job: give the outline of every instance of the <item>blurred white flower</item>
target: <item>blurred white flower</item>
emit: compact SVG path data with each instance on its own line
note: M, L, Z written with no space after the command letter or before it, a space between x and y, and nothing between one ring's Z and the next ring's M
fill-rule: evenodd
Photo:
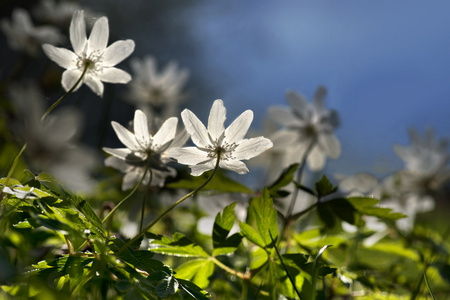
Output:
M175 169L165 166L170 160L167 156L167 152L170 147L178 147L183 145L187 139L187 134L183 131L177 135L176 134L178 120L175 116L170 118L165 121L154 135L150 133L147 116L139 109L135 113L133 125L134 133L130 131L118 123L113 121L112 126L119 139L127 148L103 148L104 151L112 155L105 160L106 165L117 169L125 173L122 185L122 190L127 190L140 181L144 174L148 159L152 174L152 180L151 184L154 186L163 186L166 177L176 175ZM148 184L150 180L150 172L146 173L143 183Z
M89 86L90 89L99 96L103 95L104 86L102 82L115 83L128 83L132 78L126 71L113 67L129 56L134 50L135 45L133 40L124 40L118 41L107 47L109 35L108 18L102 17L96 21L92 29L89 39L86 36L86 28L83 11L76 11L73 15L70 27L70 39L74 52L63 48L55 47L49 44L43 45L44 51L48 57L62 67L66 69L62 75L62 86L67 91L72 88L77 81L81 76L87 66L87 71L83 78L82 82ZM81 82L75 89L76 90L81 86Z
M428 189L433 190L439 188L443 182L449 179L449 171L447 167L450 155L448 151L448 141L445 139L437 140L432 129L428 128L423 138L413 129L409 130L410 142L412 143L408 146L394 145L394 151L403 161L405 165L405 169L402 173L403 184L409 189L413 189L417 191L422 191Z
M18 114L25 123L16 126L18 135L22 137L28 145L25 153L27 161L33 171L42 172L49 172L61 181L65 186L71 190L79 192L91 192L95 183L90 174L93 169L97 164L97 158L94 151L86 147L82 146L78 143L80 129L82 121L81 115L77 110L68 107L60 110L50 115L42 122L41 117L45 111L44 106L44 97L38 87L32 84L26 85L16 85L11 87L10 96L17 109Z
M221 99L214 101L208 120L208 130L190 110L186 109L181 113L182 119L187 131L196 147L173 148L169 150L168 156L177 160L179 163L188 165L191 169L191 175L198 176L204 172L215 168L218 155L220 155L219 167L224 168L242 174L249 172L246 166L241 160L247 160L258 155L273 146L272 142L269 139L262 137L243 139L247 132L253 119L253 113L250 109L244 112L225 130L224 124L226 117L226 110Z
M64 37L61 35L56 27L48 25L40 26L34 26L28 12L21 8L16 8L12 13L12 17L11 22L5 19L0 20L0 27L7 38L9 46L14 50L23 51L32 56L36 56L39 52L42 44L47 43L57 44L64 41Z
M176 62L169 62L159 73L157 67L157 62L155 58L151 56L146 56L141 60L136 58L131 61L131 67L133 71L133 79L130 83L128 92L125 99L130 102L136 105L139 109L143 110L150 107L154 109L168 111L162 116L169 116L172 114L177 113L178 105L185 95L181 92L186 83L189 76L188 70L184 69L179 69Z
M319 86L315 93L312 103L308 103L305 97L293 91L287 92L286 96L291 108L279 107L273 107L269 108L269 115L275 122L285 127L279 132L279 138L290 142L289 153L288 151L286 159L289 163L296 162L300 162L305 154L308 148L312 147L307 158L307 163L310 169L314 171L320 170L325 166L326 156L334 159L339 157L341 152L340 144L333 132L338 125L338 113L334 110L327 110L324 103L324 98L327 92L324 87Z
M48 0L41 0L39 4L33 9L33 13L36 18L42 21L50 23L57 25L62 26L68 25L74 12L83 9L79 3L72 1L60 0L62 1ZM84 9L85 15L89 15L92 14Z

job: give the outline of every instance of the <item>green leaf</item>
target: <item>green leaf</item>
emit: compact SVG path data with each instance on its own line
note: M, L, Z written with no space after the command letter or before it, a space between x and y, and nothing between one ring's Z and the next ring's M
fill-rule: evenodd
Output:
M320 198L328 195L334 193L338 188L337 186L333 186L332 184L324 174L321 179L315 184L316 190Z
M394 221L406 217L406 215L396 212L392 214L392 209L388 208L378 207L374 207L380 200L374 198L366 197L350 197L345 199L361 214L378 217L384 219Z
M189 281L181 279L178 279L180 289L195 299L200 300L210 300L210 295L205 291L201 289L197 286Z
M237 202L235 202L225 207L222 213L219 212L216 216L215 221L213 228L213 232L212 236L214 249L220 247L220 244L225 241L228 235L234 224L235 220L235 213L234 208Z
M174 233L172 239L168 237L156 235L152 235L151 238L155 238L151 243L153 247L151 247L151 251L157 253L174 256L193 257L209 257L210 255L200 246L196 244L190 240L184 235L180 233Z
M176 272L177 278L179 278L191 281L201 288L205 288L209 286L210 281L209 279L212 275L214 271L214 263L208 259L195 259L187 262L181 265L175 270Z
M254 228L247 224L242 222L239 222L240 229L242 234L250 241L262 248L266 247L265 246L265 242L264 241L256 231Z
M175 294L178 289L179 285L178 281L177 280L172 274L168 274L168 276L164 277L158 284L156 287L156 292L159 297L165 298L169 296L170 295Z
M297 163L295 163L286 168L276 181L269 186L268 189L272 197L277 197L284 196L283 192L280 195L280 189L290 184L294 179L295 173L300 165Z
M217 248L213 249L213 251L212 255L214 256L225 255L229 255L236 251L242 240L243 236L239 233L235 233L220 244Z
M254 193L251 189L240 183L229 178L222 172L216 172L216 173L209 183L202 190L212 190L217 192L228 193L241 193L252 194ZM176 182L168 184L167 187L174 189L195 189L202 185L210 175L210 172L206 172L200 176L190 176L186 179L182 179Z
M252 210L253 214L259 234L262 239L264 243L265 247L272 247L278 236L277 212L273 205L273 201L267 188L263 192L261 197L253 199L250 205L250 210ZM271 234L272 235L274 243L272 242Z

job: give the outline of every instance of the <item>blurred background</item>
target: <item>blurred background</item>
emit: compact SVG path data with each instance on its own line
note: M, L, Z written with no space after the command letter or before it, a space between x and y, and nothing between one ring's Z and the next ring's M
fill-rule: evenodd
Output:
M394 154L392 147L394 143L409 145L408 128L414 128L423 133L428 126L434 128L438 137L450 137L450 2L442 0L427 3L418 0L388 1L243 1L169 0L159 1L137 0L78 1L82 6L90 9L97 16L108 16L110 29L110 43L122 39L133 39L137 46L131 57L141 58L149 54L154 55L161 67L174 60L189 70L190 76L185 89L188 96L182 107L189 107L205 123L214 98L222 98L228 111L228 121L233 121L243 110L250 109L255 113L254 128L261 128L267 115L267 108L273 105L286 105L285 91L292 89L304 94L310 102L317 85L325 85L329 91L326 101L327 107L338 111L342 123L336 132L342 146L342 156L336 160L328 160L326 172L350 174L365 171L383 176L403 167L402 161ZM123 124L132 119L134 108L122 98L126 86L106 84L105 95L100 99L84 86L67 101L71 106L75 103L85 111L84 140L94 146L121 146L108 123L113 119ZM56 84L47 93L49 104L61 95L58 78L63 71L42 54L41 61L30 66L20 76L40 76L44 67L52 66L54 73L41 80L46 82L54 76ZM2 80L10 73L21 54L8 48L3 33L0 37L1 60L0 65ZM13 7L32 8L38 1L6 1L1 4L1 18L10 19ZM130 73L129 58L118 66ZM72 49L68 40L60 46ZM108 120L106 128L101 125L103 120Z

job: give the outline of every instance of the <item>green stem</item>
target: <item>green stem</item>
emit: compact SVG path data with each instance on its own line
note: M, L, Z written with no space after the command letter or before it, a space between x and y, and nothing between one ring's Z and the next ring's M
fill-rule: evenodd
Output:
M211 174L204 183L197 188L180 199L172 205L150 223L137 235L123 246L122 246L116 254L116 255L120 255L124 250L136 241L142 236L158 222L178 205L195 194L207 185L213 177L217 170L219 165L220 159L220 153L218 153L216 164Z
M250 278L250 273L243 273L235 270L227 266L221 262L215 257L214 256L210 256L209 259L210 260L219 267L231 274L236 276L244 280L249 280Z
M121 205L133 195L142 183L145 178L146 175L149 168L150 160L150 158L148 158L146 168L142 177L138 184L136 184L136 185L131 192L116 205L102 221L102 224L104 224L115 212Z
M17 165L22 154L25 150L27 147L27 143L25 143L15 158L11 167L7 175L7 177L5 181L4 185L7 186L8 182L12 175Z
M151 186L152 179L153 173L151 167L150 170L150 179L148 184L147 189L144 196L142 201L141 214L139 230L140 231L142 230L144 217L145 211L145 205L147 198L149 190Z
M305 166L307 157L308 157L315 143L315 142L314 138L311 142L303 155L300 166L297 173L297 177L296 181L301 184L301 180ZM288 218L290 218L294 208L298 194L298 188L295 188L292 194L291 202L290 203L286 216Z
M61 101L65 99L67 96L71 94L82 80L89 66L87 63L80 77L79 78L69 91L68 91L60 98L48 108L41 118L41 121L43 121L51 111L59 105Z

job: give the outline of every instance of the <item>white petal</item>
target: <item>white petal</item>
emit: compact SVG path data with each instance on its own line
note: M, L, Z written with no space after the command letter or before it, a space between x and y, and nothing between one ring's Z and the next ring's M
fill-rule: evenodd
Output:
M335 159L339 157L341 153L341 148L339 140L338 140L334 134L319 134L318 139L318 144L322 151L329 157Z
M112 67L107 67L102 69L102 71L97 73L98 78L102 81L110 83L120 83L125 84L129 82L132 79L130 74L120 69Z
M88 74L89 75L85 75L84 82L94 93L101 97L103 96L104 86L103 84L98 77L94 76L92 76Z
M195 145L200 147L204 147L210 144L210 142L206 128L198 118L190 110L186 109L181 113L182 119L186 129Z
M322 170L325 165L326 159L326 155L319 149L318 145L315 145L312 150L309 154L307 161L308 165L312 172L313 171L318 171Z
M55 47L49 44L44 44L42 47L44 52L51 60L55 62L60 66L66 69L75 68L78 58L76 54L68 49Z
M290 109L283 107L278 107L274 106L276 107L270 107L268 111L269 117L276 123L283 126L290 127L299 127L303 125L304 123L298 117L294 116L294 115Z
M294 111L301 115L303 115L305 109L306 110L308 106L308 103L306 99L303 95L302 95L294 91L290 91L286 92L286 97L287 101Z
M178 120L179 119L175 117L171 117L164 122L156 134L154 135L153 140L154 147L153 150L158 151L160 147L165 145L174 139L176 132Z
M96 21L93 27L88 41L87 56L96 51L99 51L99 54L102 54L106 48L109 36L109 31L108 20L106 17L102 17Z
M34 27L29 14L27 11L21 8L15 8L12 14L12 19L16 26L16 27L20 28L25 31L29 31L30 30Z
M120 124L112 120L111 124L119 139L126 147L133 151L138 151L142 150L141 146L138 143L134 134Z
M199 176L205 172L206 171L208 171L214 169L214 162L207 162L209 163L199 165L189 166L191 170L191 175L194 176Z
M63 72L62 77L61 83L65 91L69 91L75 84L79 79L82 74L82 72L78 69L70 69ZM75 91L79 89L79 88L82 84L82 82L81 81L73 91Z
M81 55L85 49L85 48L87 42L86 33L86 28L84 19L84 15L83 11L75 11L72 18L70 28L70 40L75 52L79 55Z
M107 153L114 156L115 157L124 160L128 160L130 157L131 159L129 160L141 160L134 156L133 155L133 151L127 148L110 148L104 147L103 150Z
M225 108L222 100L218 99L219 100L215 100L210 111L209 117L208 120L208 131L210 135L213 140L217 140L223 133L225 129L224 124L224 123L226 119L226 110Z
M135 45L134 41L132 40L124 40L122 41L117 41L109 46L109 47L105 49L103 56L102 55L103 60L102 62L104 66L114 66L122 61L126 58L134 51Z
M325 112L326 110L324 99L327 94L327 91L325 87L321 86L319 86L316 91L313 100L313 104L316 110L319 114Z
M122 185L122 189L123 191L128 190L134 187L134 185L138 183L142 177L143 175L143 170L142 170L138 168L133 168L133 169L126 173L123 179ZM148 174L149 173L145 174L148 175ZM149 178L147 181L148 182Z
M144 150L148 150L150 145L151 145L151 136L149 133L148 125L148 121L146 116L141 110L137 110L135 111L134 122L134 132L135 140L141 145Z
M219 164L220 167L226 169L236 172L240 174L244 174L249 172L249 171L245 164L242 162L238 160L226 160L228 161L221 160Z
M195 147L184 147L182 148L170 148L168 152L168 156L171 158L175 159L179 163L189 165L196 165L210 160L213 158L208 157L206 152L202 151Z
M122 172L126 173L132 166L126 163L126 161L122 159L120 159L114 156L110 156L106 158L104 162L105 164L105 166L114 168ZM104 148L104 150L109 153L109 152L105 150L108 148Z
M243 139L247 132L250 126L253 119L253 112L250 110L245 110L240 116L235 119L232 123L225 131L225 138L226 140L229 144L234 143L238 143Z
M256 138L246 139L242 140L236 148L233 153L234 157L238 160L247 160L260 154L273 146L272 142L268 139L261 136Z

